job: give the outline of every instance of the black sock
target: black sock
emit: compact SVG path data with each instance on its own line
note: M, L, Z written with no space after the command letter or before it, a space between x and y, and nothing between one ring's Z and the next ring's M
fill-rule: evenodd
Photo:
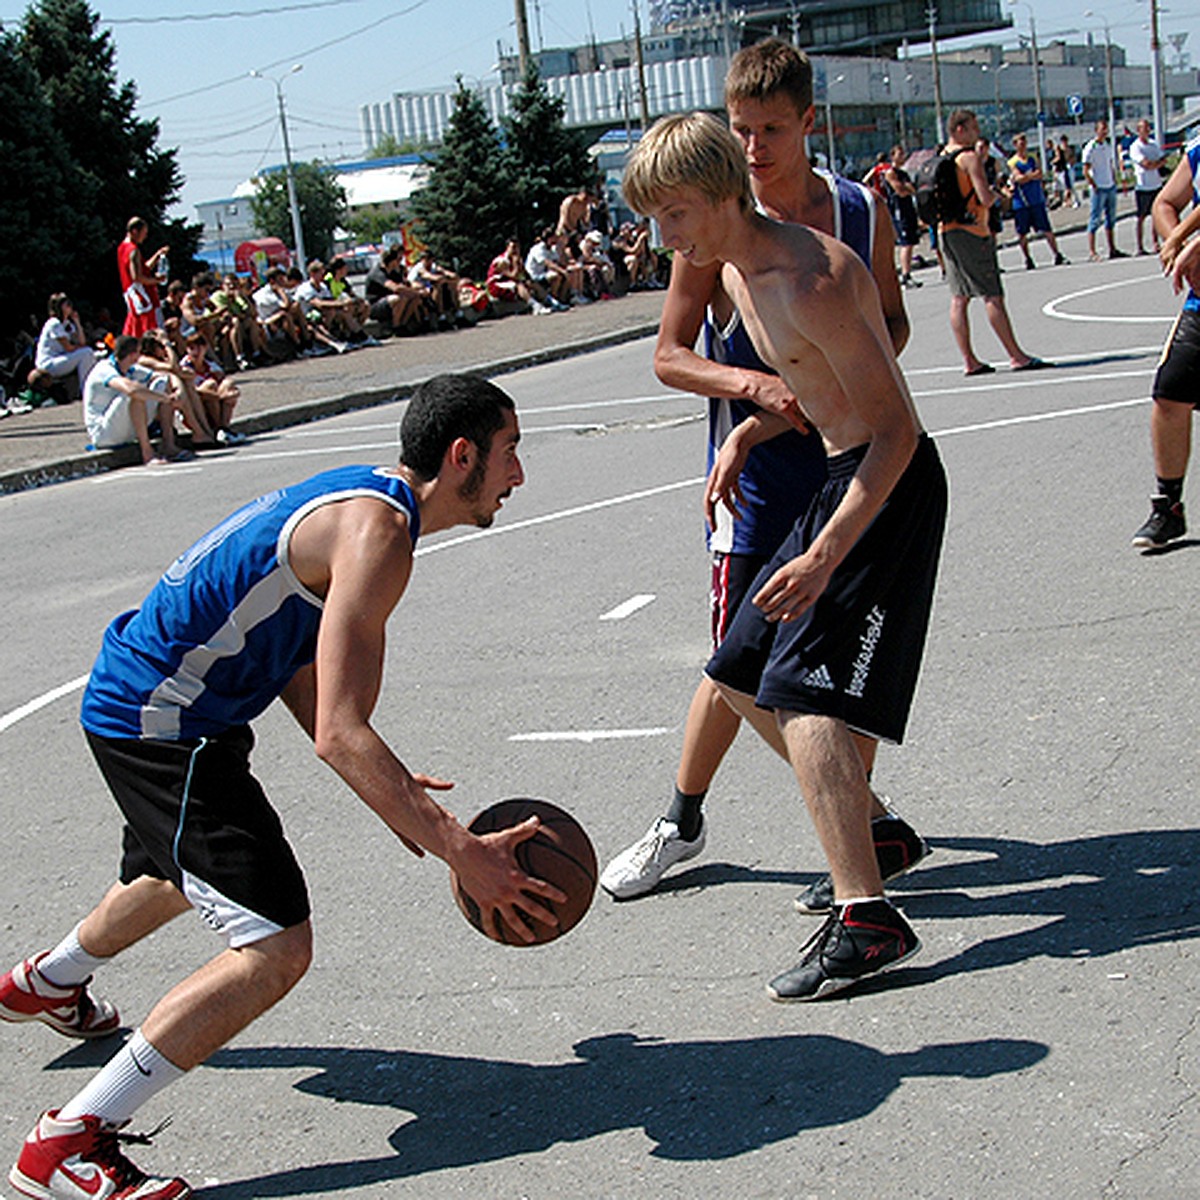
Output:
M701 808L706 795L706 791L693 795L684 794L676 786L672 803L666 815L666 819L678 825L681 837L686 841L693 841L698 835L702 826L702 817Z
M1159 494L1165 496L1172 505L1181 502L1184 481L1183 477L1175 479L1166 479L1159 477L1157 483Z

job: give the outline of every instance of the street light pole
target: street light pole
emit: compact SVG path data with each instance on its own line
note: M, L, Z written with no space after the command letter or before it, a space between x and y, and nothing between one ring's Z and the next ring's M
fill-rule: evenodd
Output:
M1150 0L1150 45L1151 67L1152 111L1155 135L1160 145L1165 145L1166 132L1164 126L1165 117L1164 108L1161 54L1161 44L1159 36L1159 13L1158 0Z
M936 35L937 9L931 2L927 10L933 80L936 132L938 145L945 144L946 134L943 113L940 73Z
M256 70L250 70L249 75L256 78L266 79L274 84L276 90L285 156L286 183L295 247L299 265L302 270L307 262L298 202L295 188L293 167L282 84L282 80L274 77L267 76ZM302 69L302 64L294 64L287 74L294 74Z
M829 172L837 173L835 153L835 142L830 91L833 85L845 79L844 75L839 75L832 80L827 80L825 90L825 105L829 161Z
M1115 107L1113 83L1111 31L1108 23L1092 10L1088 9L1084 13L1084 17L1099 18L1105 32L1105 74L1108 122L1111 136L1116 139Z
M1043 108L1040 73L1040 59L1037 42L1035 17L1032 5L1024 0L1020 0L1029 10L1032 62L1036 112L1038 131L1038 160L1044 177L1047 169L1045 158L1045 116ZM1010 6L1015 6L1019 0L1009 0Z

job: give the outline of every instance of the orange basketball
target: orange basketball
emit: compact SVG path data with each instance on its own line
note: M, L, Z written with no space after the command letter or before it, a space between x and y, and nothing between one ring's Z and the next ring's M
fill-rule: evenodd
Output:
M585 915L593 899L598 873L596 854L587 833L574 817L554 804L538 799L515 798L500 801L481 812L468 826L474 834L492 833L514 826L535 815L542 822L536 834L515 847L516 864L527 874L552 884L568 897L562 904L537 896L539 903L554 912L559 922L557 926L548 925L519 913L534 935L534 942L521 941L496 912L494 919L498 933L495 939L503 944L521 946L553 941L573 928ZM479 905L462 887L455 873L451 871L451 884L458 907L477 930L484 931Z

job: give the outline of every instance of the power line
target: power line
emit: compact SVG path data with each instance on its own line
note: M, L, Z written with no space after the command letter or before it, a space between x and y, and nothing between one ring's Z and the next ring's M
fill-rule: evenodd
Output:
M302 11L333 8L362 2L362 0L308 0L308 2L294 3L272 8L170 15L136 16L121 18L102 18L101 25L150 25L166 23L204 22L219 20L254 18Z

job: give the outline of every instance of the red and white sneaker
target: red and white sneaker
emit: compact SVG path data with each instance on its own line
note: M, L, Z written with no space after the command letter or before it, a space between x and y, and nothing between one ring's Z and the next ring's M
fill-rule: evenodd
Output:
M56 1109L44 1114L27 1138L17 1162L9 1174L9 1182L21 1195L40 1200L181 1200L192 1195L191 1187L181 1179L150 1178L123 1155L120 1142L148 1144L153 1135L120 1134L117 1127L104 1124L96 1117L86 1116L76 1120L58 1121Z
M88 989L90 979L79 985L60 987L49 982L37 969L37 964L46 956L44 952L18 964L0 978L0 1019L12 1022L39 1020L63 1035L87 1039L104 1037L116 1031L120 1024L118 1012L109 1001L93 997Z

